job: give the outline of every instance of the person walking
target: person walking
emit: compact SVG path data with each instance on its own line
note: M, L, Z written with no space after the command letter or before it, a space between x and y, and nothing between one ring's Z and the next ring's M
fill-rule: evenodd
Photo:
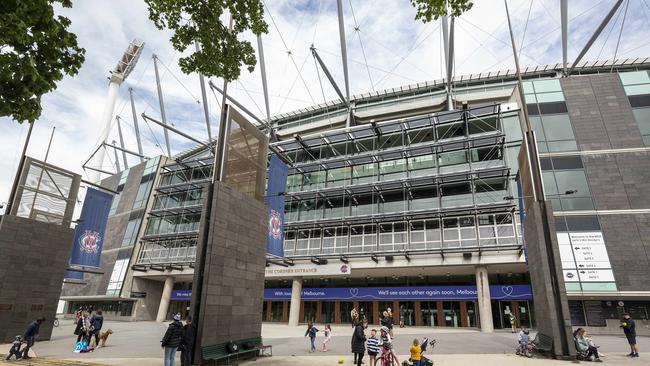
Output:
M181 317L180 314L175 314L173 318L173 322L169 326L166 332L161 341L161 345L164 349L164 366L175 366L175 358L176 352L179 347L182 344L184 335L183 325L180 321Z
M316 348L315 343L316 334L319 330L315 327L314 327L312 322L309 322L308 325L307 329L305 333L305 337L309 336L311 345L310 346L310 351L308 352L312 353L315 352Z
M193 323L191 316L188 316L185 326L183 328L183 340L181 348L181 366L191 366L191 356L194 345L196 331L196 327Z
M630 317L629 313L624 313L622 322L620 327L622 328L630 346L631 352L626 356L633 358L639 357L637 344L636 340L636 336L635 321Z
M363 324L358 320L355 325L351 341L351 350L354 355L354 362L357 366L361 366L363 357L366 349L365 348L366 336L365 336Z
M94 334L95 343L95 347L99 347L100 344L99 339L100 332L103 326L103 317L101 309L98 309L95 314L91 317L90 321L90 325L91 333L89 339L90 337L91 339Z
M331 327L328 323L324 328L324 339L322 343L322 347L321 351L323 352L327 352L328 351L327 346L331 338L331 334L332 332Z
M28 354L30 349L34 344L36 338L38 337L41 324L46 321L46 318L42 317L31 322L26 329L23 335L23 340L26 344L25 348L22 351L22 359L31 359Z

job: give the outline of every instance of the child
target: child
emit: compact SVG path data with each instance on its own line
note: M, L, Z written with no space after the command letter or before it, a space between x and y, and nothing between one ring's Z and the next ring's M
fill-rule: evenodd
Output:
M393 348L392 339L389 333L389 328L385 326L381 326L381 344L383 348L383 354L388 353L389 353L393 360L395 365L399 365L399 362L393 350Z
M370 338L367 341L367 349L370 361L369 366L373 366L376 365L376 358L379 352L379 340L376 336L377 332L376 329L372 329Z
M312 322L308 322L308 327L306 331L305 336L306 338L309 334L311 344L310 353L314 353L316 349L315 344L316 333L318 332L318 329L314 327Z
M411 347L410 350L412 365L413 366L420 366L421 352L421 348L418 340L414 339Z
M21 343L22 343L20 335L16 335L14 341L7 357L6 358L7 361L10 360L11 356L14 355L16 356L16 360L20 360L22 357L20 351Z
M518 342L519 346L518 350L518 354L520 354L528 356L528 345L530 340L529 337L529 331L524 327L526 326L521 326L521 330L518 334Z
M331 335L332 330L329 324L327 324L324 329L324 338L321 351L323 352L327 352L328 351L327 346L328 342L330 341Z

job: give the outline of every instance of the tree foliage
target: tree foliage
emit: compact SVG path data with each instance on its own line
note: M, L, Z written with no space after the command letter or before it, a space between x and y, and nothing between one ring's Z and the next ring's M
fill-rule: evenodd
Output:
M68 18L54 15L53 3L58 3L67 8L72 6L71 0L0 0L0 116L9 116L19 122L34 122L41 115L41 95L56 89L56 83L66 75L76 75L84 60L85 50L78 45L76 35L67 31L71 23Z
M470 10L473 5L473 0L411 0L412 5L415 7L417 11L415 19L422 20L425 24L433 20L437 20L440 16L449 15L454 17L458 17L464 12Z
M263 18L263 3L259 0L144 0L149 7L149 17L159 29L167 28L175 32L170 40L177 51L184 52L189 48L194 49L194 42L198 42L202 46L200 51L194 51L190 56L179 58L179 66L184 73L199 72L207 76L218 76L230 81L238 79L241 67L245 64L251 73L256 63L255 51L250 42L240 39L238 35L249 30L256 35L268 32L268 27ZM227 11L232 15L233 29L229 30L229 24L223 24L220 18Z

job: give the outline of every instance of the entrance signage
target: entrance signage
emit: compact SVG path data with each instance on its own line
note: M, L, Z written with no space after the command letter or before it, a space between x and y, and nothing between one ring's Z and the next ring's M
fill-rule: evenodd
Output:
M310 263L308 264L296 264L292 266L285 267L279 266L270 266L265 269L265 277L290 277L301 276L305 277L312 276L336 276L338 275L343 276L351 274L352 269L350 264L340 263L335 263L323 265L318 265Z
M473 300L477 299L477 293L476 286L428 286L424 287L363 287L341 288L306 288L302 290L301 300ZM530 285L490 285L490 295L492 300L532 300L532 291ZM291 288L280 288L278 289L264 289L264 300L291 300Z
M613 284L612 288L615 289L615 280L602 232L597 231L593 232L561 232L557 233L558 242L565 282L570 283L606 283Z

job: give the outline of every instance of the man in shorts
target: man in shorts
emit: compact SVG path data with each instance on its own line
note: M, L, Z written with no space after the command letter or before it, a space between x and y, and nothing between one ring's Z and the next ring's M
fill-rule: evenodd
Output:
M637 344L636 340L636 336L635 323L628 313L624 313L620 328L622 328L630 346L631 352L626 356L633 358L639 357Z

